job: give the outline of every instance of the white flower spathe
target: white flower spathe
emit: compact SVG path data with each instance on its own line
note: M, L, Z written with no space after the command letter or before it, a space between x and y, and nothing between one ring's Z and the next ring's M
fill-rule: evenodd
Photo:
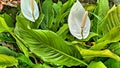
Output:
M38 6L35 0L21 0L21 10L24 17L33 22L35 22L36 18L37 20L39 16L39 11Z
M88 37L90 30L90 20L88 16L85 18L87 19L82 19L86 17L83 16L87 16L84 14L88 14L85 12L85 10L80 2L77 0L76 2L72 7L70 11L70 13L68 19L68 24L70 32L73 36L79 39L84 39ZM84 23L84 28L83 26ZM83 21L84 20L86 21ZM82 33L81 34L81 32L82 32Z

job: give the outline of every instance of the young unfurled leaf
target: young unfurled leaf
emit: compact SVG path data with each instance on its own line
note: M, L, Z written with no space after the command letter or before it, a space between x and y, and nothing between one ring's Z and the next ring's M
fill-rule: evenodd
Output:
M36 18L37 20L39 16L39 10L37 4L35 0L21 0L21 10L24 17L33 22L35 22Z
M82 38L84 39L87 38L88 34L89 36L90 28L90 20L88 16L87 17L88 12L85 12L85 10L80 2L77 0L77 1L72 7L70 11L70 13L68 19L68 23L70 31L72 35L79 39L83 39Z

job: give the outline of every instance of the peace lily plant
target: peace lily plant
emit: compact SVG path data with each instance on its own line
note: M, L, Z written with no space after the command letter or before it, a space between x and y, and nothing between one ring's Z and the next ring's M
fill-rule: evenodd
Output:
M88 16L88 12L86 11L85 10L82 5L79 1L79 0L76 1L76 2L72 7L70 11L70 13L68 19L68 23L69 29L72 35L77 38L80 39L84 39L88 37L90 30L90 20Z
M120 5L116 6L114 5L110 10L109 7L108 0L97 0L97 5L92 4L95 6L90 15L92 15L91 19L92 21L92 29L90 29L90 20L88 16L88 12L83 8L81 3L77 0L68 0L64 3L61 2L64 0L58 0L57 4L51 0L21 0L21 11L23 11L19 14L17 13L21 12L19 10L15 8L5 7L6 12L4 9L0 12L0 68L68 68L72 67L77 68L112 68L110 67L116 68L120 68ZM39 14L38 6L37 5L39 2L41 14ZM66 25L67 19L65 18L69 15L68 20L68 24L67 24ZM91 8L91 5L87 5L87 8ZM77 38L72 38L71 35L75 36ZM68 29L68 25L70 30L71 34L70 34ZM9 0L11 2L15 0ZM40 18L37 20L38 16ZM31 21L25 21L27 20L25 19L29 20ZM91 34L89 35L90 30ZM71 11L69 10L71 7ZM3 0L0 0L1 1L3 2ZM14 11L15 9L15 12L11 12ZM8 10L10 8L9 12ZM17 17L12 17L15 16ZM36 23L31 23L34 22Z
M33 22L35 22L35 20L37 20L39 16L39 11L38 6L35 0L21 0L21 10L24 17Z

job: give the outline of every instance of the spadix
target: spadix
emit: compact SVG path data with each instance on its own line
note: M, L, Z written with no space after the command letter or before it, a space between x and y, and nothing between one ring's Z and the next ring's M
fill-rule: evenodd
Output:
M38 6L35 0L21 0L21 10L24 17L33 22L35 22L36 18L37 20L39 16L39 11Z
M87 14L89 13L86 11L85 10L80 2L77 0L76 2L72 7L70 11L70 13L68 19L68 24L70 32L73 36L79 39L84 39L88 37L90 30L90 20Z

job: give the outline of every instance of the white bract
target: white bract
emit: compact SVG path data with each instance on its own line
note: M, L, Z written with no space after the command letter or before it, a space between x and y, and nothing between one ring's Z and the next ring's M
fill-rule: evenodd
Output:
M21 10L24 17L33 22L35 22L36 18L37 20L39 16L39 11L38 6L35 0L21 0Z
M77 1L72 7L70 11L70 13L68 19L68 24L70 32L73 36L79 39L84 39L88 37L90 30L90 20L88 16L86 17L85 17L87 13L86 11L85 13L85 10L80 2L77 0ZM85 18L87 19L84 19Z

